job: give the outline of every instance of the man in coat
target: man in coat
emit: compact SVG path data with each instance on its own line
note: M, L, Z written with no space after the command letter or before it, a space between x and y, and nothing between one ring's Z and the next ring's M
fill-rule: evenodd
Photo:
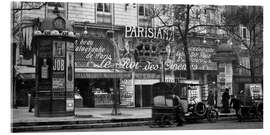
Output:
M32 88L30 91L30 103L28 112L32 112L32 110L34 107L35 98L36 94L35 95L35 90Z
M184 117L184 113L183 106L182 106L180 97L175 94L173 94L173 105L175 108L176 122L177 120L178 124L177 126L183 126L184 121L185 121Z
M230 112L229 107L229 98L230 100L229 90L227 87L226 89L222 96L223 111L225 113L229 113Z
M208 94L207 103L209 106L213 107L214 105L214 95L212 91L210 90Z
M239 113L238 113L240 109L241 103L241 102L236 96L232 96L231 103L230 101L230 106L232 106L232 107L235 111L236 112L236 116L239 117Z

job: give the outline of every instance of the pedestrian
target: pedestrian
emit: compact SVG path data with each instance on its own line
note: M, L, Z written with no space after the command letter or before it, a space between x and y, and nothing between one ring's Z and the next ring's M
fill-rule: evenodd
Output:
M226 89L222 96L223 111L225 113L229 113L230 112L229 107L229 98L230 100L229 90L227 87Z
M230 101L230 106L232 106L232 107L235 111L237 117L239 118L239 112L241 104L241 102L236 96L232 96L231 103Z
M210 107L213 107L214 105L214 95L211 89L208 94L207 103Z
M175 94L171 95L173 96L173 105L175 108L175 113L176 121L178 122L177 126L183 126L184 120L185 122L184 116L184 112L183 107L181 103L181 99Z
M30 91L30 103L28 112L32 112L33 107L34 109L35 96L36 96L34 88L33 87Z
M215 100L215 108L217 108L218 98L218 93L216 88L215 90L214 98Z
M245 93L244 90L240 90L238 97L238 98L243 105L246 105L245 97Z

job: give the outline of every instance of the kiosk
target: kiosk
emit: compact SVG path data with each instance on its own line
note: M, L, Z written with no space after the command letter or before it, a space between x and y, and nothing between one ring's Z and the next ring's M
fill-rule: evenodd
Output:
M36 85L35 108L35 116L40 117L70 116L74 115L74 42L76 38L74 34L68 26L64 18L59 16L55 18L46 18L41 24L40 31L38 30L34 32L32 43L35 48L36 52Z

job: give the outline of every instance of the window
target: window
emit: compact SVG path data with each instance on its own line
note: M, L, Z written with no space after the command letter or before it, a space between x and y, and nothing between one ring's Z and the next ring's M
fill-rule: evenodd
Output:
M109 14L110 10L110 4L108 3L98 3L97 6L97 11L100 12L108 12Z
M61 2L48 2L47 5L47 16L56 16L57 11L56 13L57 9L59 11L57 12L61 15L59 16L66 17L65 7L65 3Z
M149 16L149 6L144 4L139 4L139 15L142 16Z
M107 24L111 24L112 22L111 7L112 6L108 3L97 3L97 13L96 15L97 19L97 23Z
M144 6L143 5L139 5L139 15L143 16L144 14Z
M64 8L64 3L54 2L48 2L48 6L50 7L54 7L57 6L58 8L62 7L60 8Z

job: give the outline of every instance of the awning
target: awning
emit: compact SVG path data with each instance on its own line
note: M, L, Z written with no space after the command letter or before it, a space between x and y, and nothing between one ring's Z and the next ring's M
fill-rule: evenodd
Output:
M35 79L35 67L21 66L16 66L15 68L16 72L15 70L17 76L21 78L22 79Z
M115 69L115 72L114 69L104 69L86 68L75 68L75 78L131 78L131 72L123 71L124 70ZM35 79L35 67L21 66L17 66L15 67L16 73L16 75L22 79Z
M113 70L115 69L103 69L87 68L75 68L75 78L131 78L131 72L129 72L117 69Z

